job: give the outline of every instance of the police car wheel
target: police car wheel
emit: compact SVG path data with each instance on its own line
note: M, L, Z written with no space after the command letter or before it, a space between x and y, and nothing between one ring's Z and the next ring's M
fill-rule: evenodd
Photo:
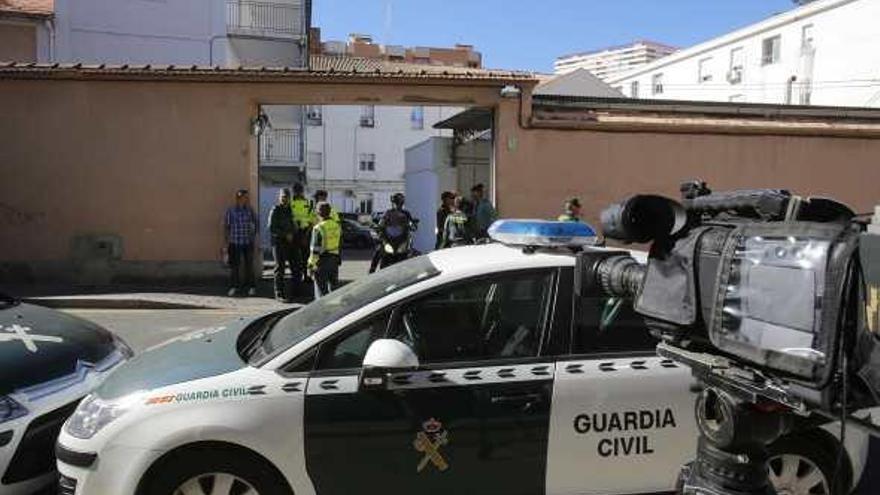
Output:
M823 431L798 432L790 437L784 437L770 446L769 472L770 478L779 495L844 495L849 493L852 479L852 469L848 457L845 453L841 468L835 477L839 443ZM836 485L835 489L831 490L832 484Z
M275 471L257 456L249 455L236 451L220 452L200 450L176 456L172 459L168 459L154 470L145 490L138 492L146 495L290 495L286 484Z

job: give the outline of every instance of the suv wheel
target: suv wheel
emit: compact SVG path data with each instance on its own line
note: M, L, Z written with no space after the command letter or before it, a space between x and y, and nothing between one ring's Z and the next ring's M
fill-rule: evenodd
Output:
M848 456L844 452L844 457L840 471L835 480L839 443L823 431L807 431L783 438L771 445L769 463L770 479L779 495L844 495L849 493L851 484L852 471ZM835 489L830 489L834 483Z

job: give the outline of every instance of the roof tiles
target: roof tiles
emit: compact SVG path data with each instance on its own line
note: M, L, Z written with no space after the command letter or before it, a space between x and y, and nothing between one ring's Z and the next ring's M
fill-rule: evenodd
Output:
M0 0L0 14L5 13L44 16L51 16L54 12L54 0Z

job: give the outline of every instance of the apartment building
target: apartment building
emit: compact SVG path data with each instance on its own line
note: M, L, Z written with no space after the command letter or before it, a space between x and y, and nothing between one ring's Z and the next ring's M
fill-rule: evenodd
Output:
M554 64L554 70L556 74L565 74L580 69L586 69L599 78L606 81L622 73L627 72L673 53L678 49L674 47L653 41L643 40L638 40L630 44L609 47L591 51L566 55L557 58Z
M880 31L876 27L876 19L880 18L880 2L873 0L818 0L810 2L801 2L796 8L681 51L607 80L609 84L631 97L638 98L835 106L880 106L880 52L876 48L880 42Z
M54 13L53 0L0 0L0 61L33 62L44 62L52 59L52 44L54 25L53 21Z
M55 0L56 40L56 61L117 64L169 64L232 67L241 65L304 66L307 61L307 45L311 0L188 0L184 1L118 0Z
M464 44L457 44L452 47L407 47L399 45L376 44L370 34L350 34L347 41L322 41L320 28L312 28L310 35L310 45L312 54L330 56L345 56L405 63L444 66L478 68L482 68L482 55L472 45Z

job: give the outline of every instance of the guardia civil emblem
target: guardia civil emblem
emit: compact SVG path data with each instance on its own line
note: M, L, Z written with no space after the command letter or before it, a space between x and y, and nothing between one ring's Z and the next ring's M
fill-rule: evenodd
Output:
M413 443L415 450L424 454L417 467L417 472L421 473L430 464L441 472L445 471L450 467L441 452L441 447L448 444L448 433L443 427L442 423L434 418L432 418L422 424L422 430L416 433L416 437Z

